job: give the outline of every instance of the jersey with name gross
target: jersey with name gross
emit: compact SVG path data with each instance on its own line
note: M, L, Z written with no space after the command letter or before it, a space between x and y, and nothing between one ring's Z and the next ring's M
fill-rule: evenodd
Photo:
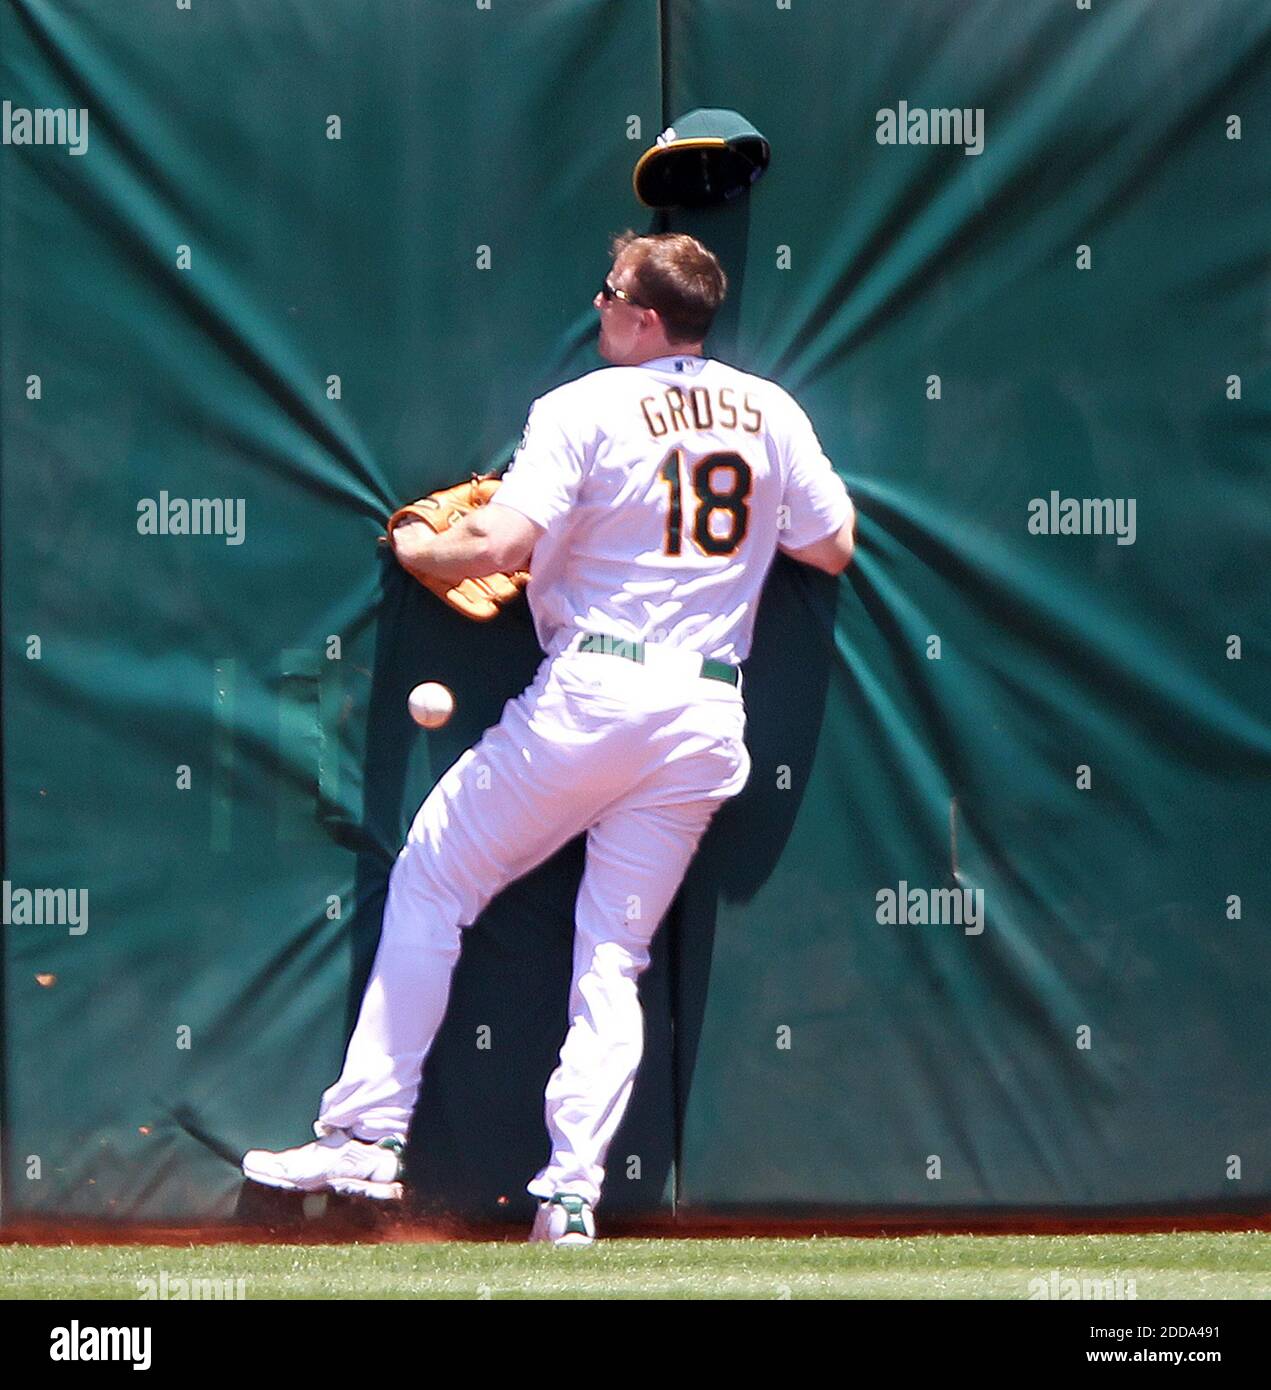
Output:
M852 511L846 487L825 455L805 411L777 384L710 358L667 356L632 367L604 367L546 393L533 403L519 448L493 501L518 511L546 530L534 546L527 594L537 634L546 654L555 656L581 631L690 649L708 658L737 663L749 655L758 598L777 549L798 550L837 532Z

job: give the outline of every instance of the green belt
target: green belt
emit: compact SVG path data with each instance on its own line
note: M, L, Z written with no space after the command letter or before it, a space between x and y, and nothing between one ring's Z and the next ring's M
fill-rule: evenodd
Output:
M645 662L645 649L642 643L616 638L609 634L587 634L576 649L581 652L595 652L618 656L640 663ZM735 687L739 684L740 672L737 667L712 659L702 659L701 677L722 681Z

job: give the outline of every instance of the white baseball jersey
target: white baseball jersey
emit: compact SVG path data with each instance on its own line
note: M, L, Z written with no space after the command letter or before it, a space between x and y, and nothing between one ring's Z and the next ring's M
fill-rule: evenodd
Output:
M798 550L837 532L852 511L846 488L826 457L807 415L782 387L711 358L668 355L637 366L603 368L559 387L534 401L520 446L495 499L545 528L533 551L527 595L539 639L547 656L557 655L580 632L610 633L616 637L689 649L709 658L739 664L749 653L759 594L777 549Z

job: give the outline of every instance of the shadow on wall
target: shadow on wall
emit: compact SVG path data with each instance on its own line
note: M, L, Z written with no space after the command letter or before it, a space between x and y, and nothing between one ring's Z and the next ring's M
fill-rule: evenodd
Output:
M833 655L833 631L840 581L779 556L769 577L759 612L752 653L744 668L748 747L752 758L752 773L744 791L720 810L709 830L670 915L674 977L676 1129L679 1133L687 1106L707 1002L719 902L748 902L771 877L789 838L807 787L824 714Z
M707 833L664 928L673 977L675 1132L681 1133L705 1016L719 902L747 902L770 878L790 836L808 781L824 714L832 659L839 581L778 555L767 580L756 623L751 654L744 668L747 738L753 768L746 790L720 810ZM750 200L746 197L722 208L676 213L677 228L697 237L717 254L729 279L729 292L712 333L707 353L749 371L752 365L739 359L740 313L750 242Z

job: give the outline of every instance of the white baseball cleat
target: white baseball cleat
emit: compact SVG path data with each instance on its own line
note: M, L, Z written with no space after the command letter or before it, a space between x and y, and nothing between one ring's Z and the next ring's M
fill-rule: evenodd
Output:
M592 1245L597 1237L593 1208L584 1198L575 1194L560 1192L540 1204L529 1239L530 1243L549 1243L558 1248L584 1247Z
M336 1130L315 1141L299 1147L279 1152L253 1150L245 1153L241 1166L244 1176L257 1183L280 1189L305 1192L328 1191L383 1200L399 1200L403 1197L402 1170L403 1139L392 1137L376 1142L358 1140L345 1130Z

